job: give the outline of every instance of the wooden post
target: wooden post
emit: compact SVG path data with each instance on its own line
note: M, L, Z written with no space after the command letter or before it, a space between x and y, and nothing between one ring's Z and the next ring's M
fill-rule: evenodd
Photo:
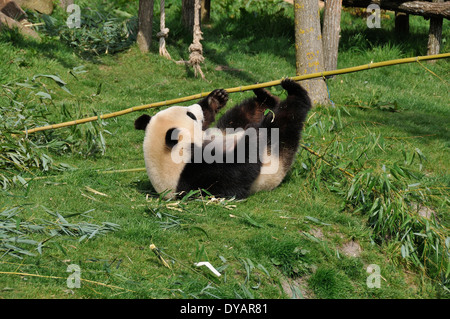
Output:
M430 55L439 54L442 37L442 32L443 18L441 17L434 17L430 18L430 23L429 34L427 50L427 55ZM444 0L433 0L434 3L440 3L444 2Z
M329 71L337 69L338 50L340 33L340 24L341 16L342 0L325 0L324 22L322 36L324 63L324 67L326 71Z
M201 21L206 23L210 21L210 16L211 0L202 0L201 3Z
M323 61L322 42L320 26L320 21L318 1L304 0L294 0L295 37L296 61L296 71L297 75L302 75L317 72L321 72L324 70ZM306 80L301 83L308 92L311 100L315 104L329 104L327 88L323 78Z
M152 33L153 10L154 0L139 0L138 25L137 43L141 52L145 53L149 52L151 47Z
M401 12L395 12L395 31L396 35L408 35L409 33L409 15L405 13Z

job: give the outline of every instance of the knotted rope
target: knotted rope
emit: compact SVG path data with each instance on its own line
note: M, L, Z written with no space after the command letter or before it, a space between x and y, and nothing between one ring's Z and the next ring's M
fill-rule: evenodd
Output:
M157 33L157 37L159 38L159 54L164 57L171 60L171 57L169 53L166 48L166 42L165 40L168 36L169 32L169 28L165 28L165 0L160 0L160 12L161 10L160 19L160 32Z
M203 51L202 44L199 42L203 39L202 34L200 27L200 15L199 13L201 9L200 0L195 0L194 11L194 17L193 38L193 42L189 48L190 55L188 63L194 68L195 76L200 75L204 80L205 77L201 69L200 64L204 62Z

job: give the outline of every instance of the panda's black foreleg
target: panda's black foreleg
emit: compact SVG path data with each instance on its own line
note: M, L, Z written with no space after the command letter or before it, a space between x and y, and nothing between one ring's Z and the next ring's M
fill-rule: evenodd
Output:
M209 95L198 102L202 109L204 117L203 126L203 130L207 129L215 120L215 117L218 111L225 106L228 100L228 92L223 89L217 89L212 91Z

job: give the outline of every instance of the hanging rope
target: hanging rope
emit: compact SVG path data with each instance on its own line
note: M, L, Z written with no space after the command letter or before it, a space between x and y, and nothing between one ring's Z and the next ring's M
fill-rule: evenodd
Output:
M205 77L201 69L200 64L204 62L203 51L202 44L199 42L203 39L202 34L200 27L200 14L201 7L200 0L195 0L194 11L194 16L193 39L193 43L189 46L190 57L188 63L194 68L195 76L201 75L204 80Z
M166 48L166 38L168 37L169 33L169 28L165 28L165 0L160 0L160 12L161 10L160 19L160 32L157 33L157 37L159 38L159 54L164 57L171 60L171 57L169 53Z

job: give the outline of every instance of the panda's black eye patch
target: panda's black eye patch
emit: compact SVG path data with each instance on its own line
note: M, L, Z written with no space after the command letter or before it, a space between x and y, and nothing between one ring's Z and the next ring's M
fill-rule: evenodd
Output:
M166 146L170 149L172 149L178 142L178 141L180 130L176 128L170 128L166 133L165 140Z
M188 111L187 113L187 117L188 116L194 120L196 121L198 119L196 117L192 112Z

